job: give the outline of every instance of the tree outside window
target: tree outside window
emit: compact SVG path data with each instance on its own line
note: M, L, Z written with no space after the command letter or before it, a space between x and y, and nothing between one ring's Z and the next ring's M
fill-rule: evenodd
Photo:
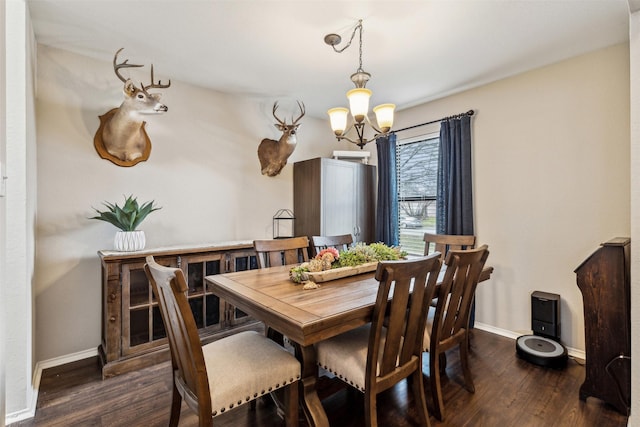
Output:
M398 211L400 232L399 241L403 249L414 255L423 255L424 245L422 238L425 232L435 232L437 175L439 148L439 136L424 136L404 142L400 141L397 148L397 169L399 212Z

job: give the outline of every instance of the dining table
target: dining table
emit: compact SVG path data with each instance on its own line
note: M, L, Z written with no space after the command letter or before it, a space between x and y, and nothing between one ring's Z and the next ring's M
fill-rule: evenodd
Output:
M296 356L301 364L300 406L310 426L328 427L329 423L326 413L318 396L316 387L319 371L314 344L370 322L376 300L379 282L374 278L375 271L355 275L320 283L317 289L303 290L303 285L292 282L289 277L289 271L294 266L288 265L205 276L206 285L210 291L269 327L283 334L293 345ZM480 282L489 279L493 271L493 267L485 266L480 277ZM444 269L440 273L438 283L443 279Z

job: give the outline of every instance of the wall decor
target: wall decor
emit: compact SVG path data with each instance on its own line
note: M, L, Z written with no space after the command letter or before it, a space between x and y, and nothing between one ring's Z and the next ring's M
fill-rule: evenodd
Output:
M101 158L108 160L119 166L130 167L148 159L151 151L151 142L145 130L146 123L143 119L143 115L164 113L168 110L167 106L160 102L161 94L148 92L148 89L157 88L162 89L170 87L171 81L163 85L160 80L154 84L154 78L153 63L151 67L151 84L136 86L130 78L123 77L120 73L120 68L143 67L143 65L129 64L127 59L120 63L117 62L118 54L125 48L121 48L116 53L113 60L114 73L124 84L124 99L120 107L114 108L100 117L100 125L94 137L94 146Z
M279 140L268 139L266 138L261 141L258 148L258 157L260 161L261 169L261 173L270 177L277 176L285 166L288 158L294 152L297 142L296 132L300 125L299 121L305 114L304 102L296 101L300 110L300 115L290 124L286 124L286 119L283 121L276 116L276 111L278 107L278 102L274 102L272 113L277 122L274 126L283 133Z

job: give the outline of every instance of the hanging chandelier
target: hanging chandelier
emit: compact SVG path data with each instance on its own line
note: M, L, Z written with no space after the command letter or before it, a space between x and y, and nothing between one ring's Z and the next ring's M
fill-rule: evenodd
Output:
M388 134L393 124L395 104L382 104L372 108L376 116L377 128L368 118L369 100L372 94L371 90L365 87L372 75L362 69L362 35L363 31L362 20L359 20L353 32L349 41L343 48L339 49L335 46L341 43L341 37L336 34L329 34L325 36L324 41L333 48L335 52L341 53L350 46L354 38L356 31L359 32L359 66L355 73L350 76L356 88L348 91L347 96L351 110L343 107L331 108L328 112L332 129L338 140L344 139L357 145L362 149L368 143L380 136ZM377 133L369 139L364 137L366 123ZM347 136L345 136L354 128L358 139L353 139ZM352 124L347 128L349 110L352 117Z

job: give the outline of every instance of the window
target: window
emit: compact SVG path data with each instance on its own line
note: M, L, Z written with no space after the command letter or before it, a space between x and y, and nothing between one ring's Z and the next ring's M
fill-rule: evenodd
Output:
M427 232L435 233L436 225L436 200L437 174L439 151L439 135L427 135L398 142L397 150L398 212L400 233L399 242L402 248L413 255L422 255L424 251L423 234Z

